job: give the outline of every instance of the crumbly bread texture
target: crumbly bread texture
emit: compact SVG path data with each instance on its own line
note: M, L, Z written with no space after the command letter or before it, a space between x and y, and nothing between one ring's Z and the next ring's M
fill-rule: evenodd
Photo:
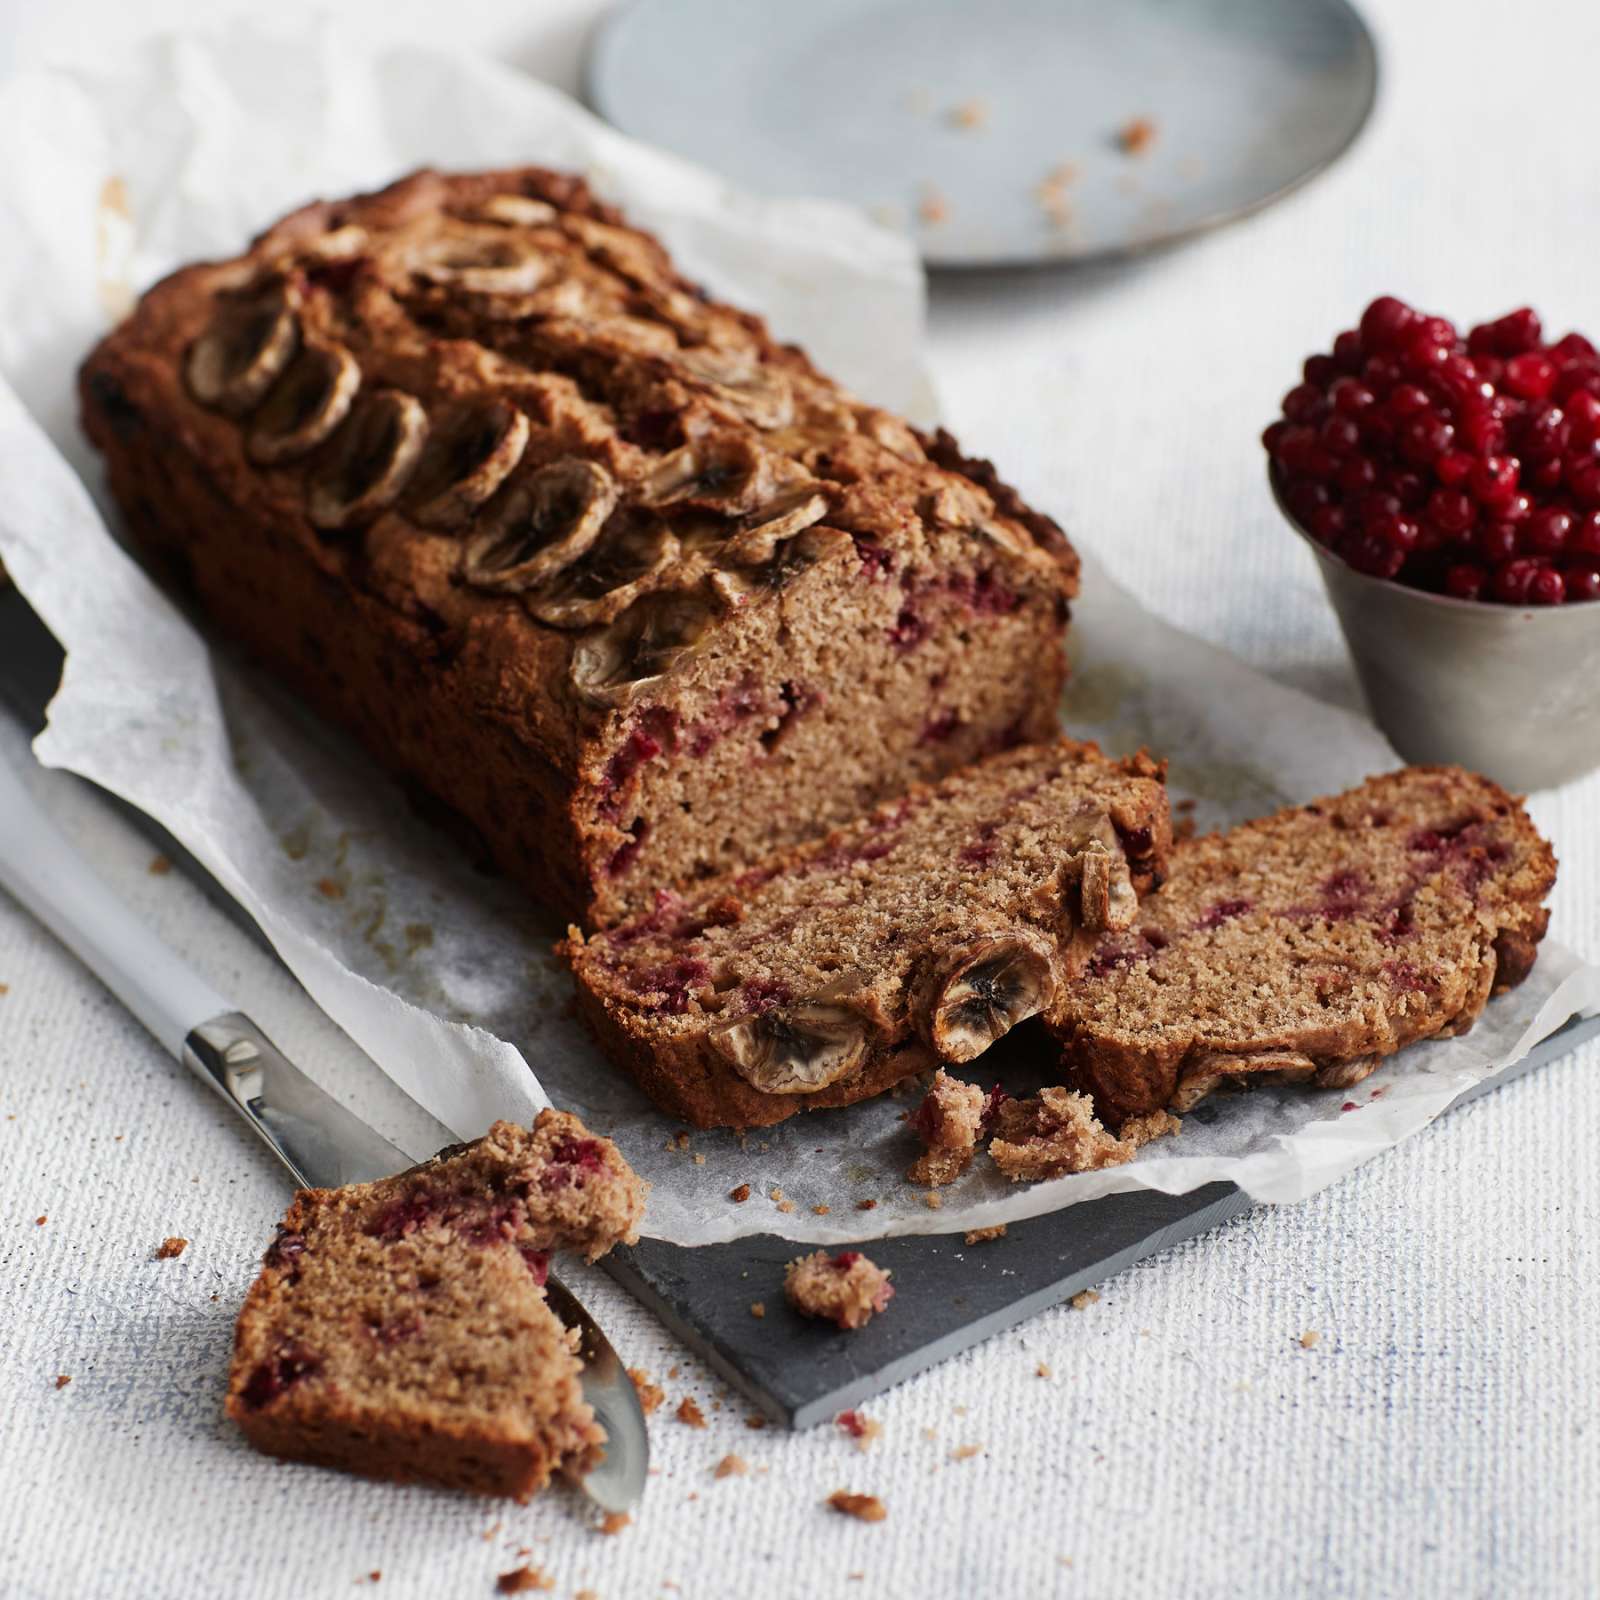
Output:
M1043 1088L1034 1096L1015 1099L997 1086L988 1093L941 1070L936 1073L922 1102L907 1124L925 1147L906 1175L913 1184L939 1186L960 1178L986 1140L991 1158L1006 1176L1020 1182L1039 1180L1126 1163L1151 1139L1180 1132L1181 1120L1163 1111L1127 1122L1118 1136L1103 1127L1088 1096L1057 1086Z
M783 1290L790 1304L804 1316L833 1322L839 1329L848 1331L861 1328L886 1308L894 1293L889 1271L878 1267L862 1253L848 1250L834 1254L822 1249L788 1263Z
M906 1174L911 1183L937 1187L954 1181L966 1171L985 1131L991 1098L976 1086L957 1078L940 1068L935 1074L926 1095L907 1123L924 1147Z
M941 432L930 437L846 393L751 316L717 303L678 276L664 250L567 176L523 169L452 177L423 171L373 195L306 206L271 228L240 259L185 268L155 287L86 361L79 382L84 426L102 453L129 533L240 644L471 829L505 871L568 917L599 926L648 908L658 887L691 884L848 821L881 800L999 748L1050 736L1066 667L1061 640L1078 561L1059 530Z
M273 1455L388 1479L416 1481L525 1500L559 1470L581 1474L597 1459L605 1435L582 1397L576 1339L549 1309L544 1292L549 1252L568 1248L593 1259L617 1242L636 1238L645 1190L610 1141L593 1136L571 1115L545 1110L531 1131L501 1121L485 1137L388 1180L297 1194L238 1317L226 1409L256 1448Z
M1171 839L1161 768L1143 757L1111 762L1092 747L1063 740L994 756L932 786L922 786L827 838L769 858L745 873L713 882L691 897L663 894L650 915L588 937L575 931L560 951L577 978L580 1010L611 1058L629 1069L663 1109L698 1126L771 1124L799 1110L857 1102L938 1061L965 1062L1070 986L1106 928L1126 927L1137 913L1137 895L1159 880Z
M1150 1140L1180 1132L1181 1120L1162 1110L1125 1123L1120 1136L1109 1133L1101 1123L1088 1096L1058 1086L1043 1088L1036 1096L1005 1100L997 1107L988 1153L999 1169L1012 1181L1038 1181L1127 1163Z
M1385 1056L1413 1040L1465 1032L1493 993L1519 983L1531 969L1549 917L1541 903L1555 881L1556 859L1517 801L1488 780L1451 767L1405 768L1342 794L1178 846L1169 881L1141 905L1137 924L1101 943L1082 982L1062 992L1047 1021L1063 1040L1071 1079L1111 1125L1165 1108L1183 1111L1225 1079L1250 1075L1342 1089L1360 1080Z

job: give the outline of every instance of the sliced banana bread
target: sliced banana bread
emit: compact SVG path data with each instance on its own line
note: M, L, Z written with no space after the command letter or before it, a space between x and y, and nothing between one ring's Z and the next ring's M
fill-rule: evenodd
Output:
M1143 756L1112 762L1092 747L1063 740L994 756L932 786L924 786L820 841L769 858L743 874L709 883L691 897L663 893L651 915L585 938L575 930L561 949L577 980L580 1009L605 1049L669 1113L699 1126L771 1124L800 1110L860 1101L937 1060L968 1062L1018 1022L1053 1005L1072 983L1104 931L1130 925L1139 895L1160 879L1171 840L1162 769Z
M578 180L534 168L459 176L422 172L373 195L310 205L276 224L236 260L188 267L155 286L83 366L82 414L132 538L195 596L217 625L400 773L465 818L503 868L562 914L594 926L649 909L657 887L691 884L847 822L879 801L1000 747L1051 736L1066 663L1061 639L1078 563L1062 533L942 433L928 436L844 391L751 316L715 302L681 278L656 240L627 226Z
M637 1235L644 1189L610 1141L592 1136L570 1115L546 1110L531 1130L498 1122L485 1137L388 1180L297 1194L239 1314L226 1408L255 1447L270 1454L389 1479L422 1481L525 1500L560 1469L581 1474L595 1460L605 1435L582 1397L575 1339L550 1310L543 1291L550 1251L569 1248L592 1258Z
M1226 1077L1254 1074L1336 1088L1359 1082L1385 1056L1413 1040L1466 1031L1493 992L1518 984L1530 971L1549 916L1541 903L1555 881L1556 859L1518 801L1487 780L1456 768L1423 766L1376 778L1353 790L1178 846L1168 882L1141 905L1134 925L1103 940L1080 983L1062 988L1046 1020L1063 1041L1071 1078L1112 1125L1163 1108L1185 1111Z

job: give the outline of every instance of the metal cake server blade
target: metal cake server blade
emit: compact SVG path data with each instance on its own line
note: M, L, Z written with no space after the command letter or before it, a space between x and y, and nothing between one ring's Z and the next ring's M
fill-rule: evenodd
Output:
M280 1160L300 1187L326 1188L392 1176L415 1163L329 1095L293 1064L249 1018L238 1011L137 920L50 822L7 762L0 759L0 888L6 889L85 964L166 1048L230 1105ZM588 1498L610 1512L636 1505L646 1484L649 1450L647 1430L635 1388L607 1337L577 1299L552 1276L545 1285L548 1302L559 1319L579 1334L583 1393L608 1437L603 1459L579 1481Z

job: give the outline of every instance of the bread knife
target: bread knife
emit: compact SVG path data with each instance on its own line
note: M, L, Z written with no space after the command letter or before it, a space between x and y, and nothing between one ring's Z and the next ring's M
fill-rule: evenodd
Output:
M239 1011L145 927L102 881L41 810L8 762L0 758L0 887L5 889L83 962L165 1048L222 1098L283 1163L299 1187L325 1188L388 1177L415 1165L406 1155L320 1088L285 1056L247 1015ZM552 1275L546 1282L547 1301L563 1324L578 1331L584 1396L608 1435L604 1457L580 1482L589 1498L608 1511L631 1509L643 1492L648 1470L648 1434L635 1387L603 1332L575 1297Z

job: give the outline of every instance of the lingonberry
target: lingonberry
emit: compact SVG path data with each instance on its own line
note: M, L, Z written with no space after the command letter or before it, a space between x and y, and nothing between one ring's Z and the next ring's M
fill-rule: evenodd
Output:
M1324 505L1317 508L1309 518L1305 519L1307 528L1318 542L1330 548L1338 544L1347 530L1348 520L1344 507L1336 505Z
M1415 464L1426 466L1448 451L1453 443L1455 434L1454 426L1436 412L1429 410L1417 414L1408 420L1401 429L1400 442L1402 453Z
M1285 500L1294 518L1306 523L1316 511L1329 503L1329 491L1323 484L1307 479L1300 479L1290 484L1285 493Z
M1564 476L1564 462L1560 456L1548 456L1533 460L1525 469L1525 488L1538 493L1546 493L1562 483Z
M1340 368L1331 356L1317 354L1307 358L1303 366L1303 376L1306 384L1315 387L1319 392L1326 389L1340 373Z
M1386 473L1382 481L1383 486L1398 499L1406 510L1418 510L1425 504L1429 490L1428 480L1417 471L1400 468Z
M1494 567L1511 560L1517 553L1518 543L1516 528L1504 523L1492 522L1484 524L1477 529L1472 541L1474 554L1486 565Z
M1375 486L1378 479L1378 466L1369 456L1350 456L1341 463L1337 481L1338 488L1348 499L1356 499Z
M1463 340L1452 323L1384 295L1368 305L1357 328L1341 332L1329 352L1309 355L1276 420L1261 435L1284 506L1310 537L1360 571L1460 599L1521 605L1600 600L1600 353L1580 334L1545 343L1539 318L1527 307L1473 326Z
M1504 449L1507 441L1506 429L1502 420L1489 413L1481 413L1461 418L1458 422L1458 438L1464 449L1480 456L1500 454Z
M1416 312L1394 296L1382 296L1372 302L1363 313L1360 323L1360 334L1364 347L1376 353L1392 350L1417 321Z
M1585 562L1568 566L1563 574L1568 602L1600 600L1600 562Z
M1521 531L1521 543L1529 555L1558 556L1566 548L1573 524L1573 518L1569 512L1555 506L1541 506L1532 511Z
M1549 395L1555 384L1557 369L1555 362L1541 351L1531 350L1513 357L1505 363L1504 384L1513 393L1525 399L1541 399Z
M1358 423L1349 416L1334 414L1325 418L1320 427L1319 434L1323 446L1334 454L1341 457L1351 455L1358 449L1361 439L1361 431Z
M1469 563L1458 563L1450 566L1446 571L1444 581L1444 592L1458 599L1478 600L1483 592L1486 574L1483 568Z
M1469 471L1467 482L1469 492L1482 504L1492 509L1505 505L1517 492L1520 473L1520 464L1515 457L1491 455L1476 462Z
M1343 559L1356 571L1380 578L1393 578L1398 574L1405 561L1405 551L1397 545L1371 532L1364 532L1350 536L1339 549Z
M1403 383L1396 386L1390 394L1387 403L1391 415L1399 421L1428 409L1429 397L1426 390L1414 383Z
M1570 392L1565 398L1564 408L1569 427L1569 443L1589 444L1600 436L1600 398L1585 388L1580 388Z
M1365 524L1365 533L1400 549L1404 554L1415 548L1419 537L1419 528L1416 522L1402 515L1389 515Z
M1355 377L1341 377L1331 388L1330 395L1334 408L1340 415L1358 419L1376 403L1376 395L1370 387Z
M1289 421L1299 424L1310 424L1319 420L1325 408L1324 396L1320 389L1309 383L1302 383L1291 390L1285 395L1282 405L1283 414Z
M1600 560L1600 510L1587 512L1577 520L1568 542L1568 553L1574 556L1591 557Z
M1360 372L1364 355L1361 336L1358 330L1345 330L1336 337L1333 347L1333 359L1342 371L1353 375Z
M1541 567L1531 574L1527 584L1526 594L1529 604L1545 606L1561 605L1566 597L1566 587L1563 573L1552 567Z
M1495 570L1491 584L1492 596L1500 602L1510 604L1522 604L1526 602L1530 584L1535 573L1541 570L1540 563L1530 558L1517 558L1503 564Z
M1469 495L1459 490L1440 487L1430 496L1427 507L1429 519L1448 535L1459 535L1469 530L1478 515L1478 506Z

